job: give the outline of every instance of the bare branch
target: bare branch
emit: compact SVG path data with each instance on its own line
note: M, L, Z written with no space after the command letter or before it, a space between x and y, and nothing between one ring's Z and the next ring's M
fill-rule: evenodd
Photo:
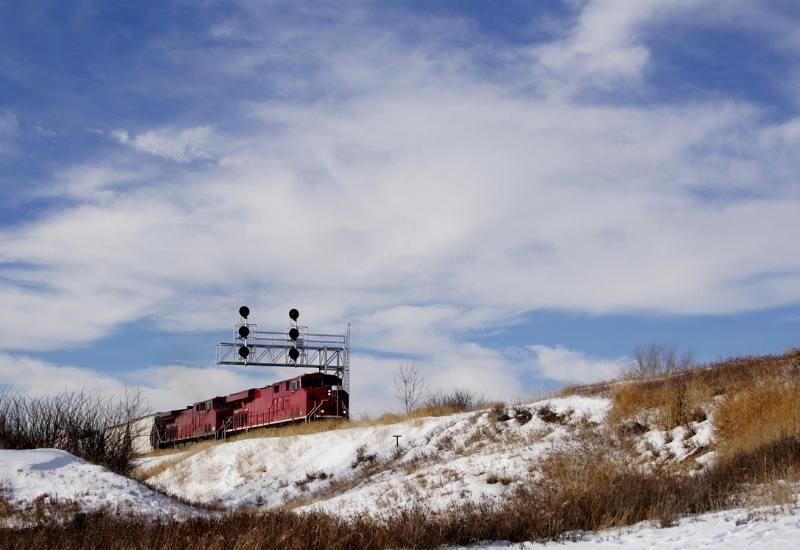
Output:
M396 396L403 406L406 414L410 414L410 412L420 405L427 388L427 384L423 375L414 364L402 364L394 377L394 391Z

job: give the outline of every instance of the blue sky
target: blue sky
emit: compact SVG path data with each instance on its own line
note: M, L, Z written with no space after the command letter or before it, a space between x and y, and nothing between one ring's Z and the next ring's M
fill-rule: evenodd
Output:
M660 342L691 350L700 361L744 353L778 353L798 344L800 330L799 169L800 8L792 2L682 0L523 2L239 2L0 2L0 374L0 380L39 394L81 386L114 394L126 385L140 385L155 408L165 408L289 375L286 371L214 367L214 344L227 336L239 305L248 303L261 327L282 328L289 307L297 306L312 329L340 331L353 322L353 402L358 411L375 412L392 405L391 378L400 362L417 362L435 388L462 386L506 400L569 382L589 382L619 373L637 345Z

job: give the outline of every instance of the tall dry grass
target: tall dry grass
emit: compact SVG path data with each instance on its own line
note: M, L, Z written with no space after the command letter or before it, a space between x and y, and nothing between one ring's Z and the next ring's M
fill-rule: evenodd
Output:
M590 387L593 393L609 392L613 400L613 406L609 416L609 422L615 424L645 412L654 413L656 422L661 429L668 430L693 420L702 419L705 412L718 396L730 400L737 400L738 396L752 389L770 385L783 384L800 378L800 350L793 349L782 355L738 357L716 362L706 366L676 371L664 376L634 379L607 385L603 388L596 386Z
M716 410L714 423L718 442L718 448L722 456L733 457L800 436L800 379L782 382L778 380L768 380L758 386L744 389L724 398Z

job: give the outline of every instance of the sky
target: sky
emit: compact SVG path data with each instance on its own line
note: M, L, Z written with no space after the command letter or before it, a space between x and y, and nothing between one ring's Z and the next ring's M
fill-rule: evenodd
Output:
M82 388L111 395L138 386L156 411L296 375L296 370L215 366L215 343L228 339L240 305L248 305L260 329L284 330L292 306L312 331L352 332L352 410L359 415L400 408L390 385L399 365L415 364L433 389L465 389L506 401L619 375L638 347L654 343L678 347L703 362L740 354L780 353L800 343L800 7L796 2L760 0L643 0L320 2L204 1L76 2L0 0L0 382L37 395Z

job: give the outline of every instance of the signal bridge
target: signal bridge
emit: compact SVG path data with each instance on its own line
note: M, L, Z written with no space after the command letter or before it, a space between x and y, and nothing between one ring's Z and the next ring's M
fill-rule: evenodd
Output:
M289 367L315 369L325 373L335 374L342 379L343 390L350 392L350 328L344 335L309 333L307 327L301 327L296 324L299 313L294 309L289 313L292 320L290 327L284 332L276 331L258 331L257 325L247 323L249 308L245 306L239 309L243 321L234 327L234 341L217 343L216 364L226 365L281 367Z

